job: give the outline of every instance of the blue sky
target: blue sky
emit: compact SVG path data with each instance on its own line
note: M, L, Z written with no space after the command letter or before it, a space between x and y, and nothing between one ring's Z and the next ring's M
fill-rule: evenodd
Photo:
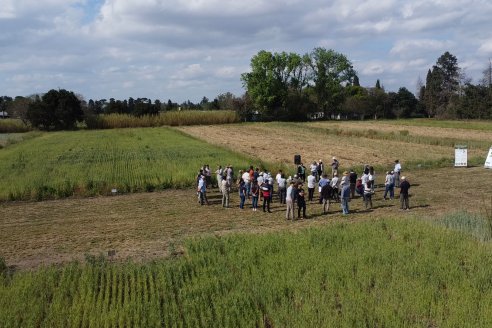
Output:
M211 99L222 93L231 92L238 96L244 93L239 75L249 70L250 59L260 50L279 51L290 51L304 54L319 46L345 54L353 63L363 86L373 86L378 78L387 91L397 91L400 86L415 92L419 77L424 81L428 70L446 50L456 56L465 75L477 84L492 55L492 36L491 32L492 2L485 0L369 0L365 1L347 0L252 0L248 1L218 0L0 0L0 95L25 96L58 88L70 89L88 99L143 97L180 102L188 100L198 103L204 95Z

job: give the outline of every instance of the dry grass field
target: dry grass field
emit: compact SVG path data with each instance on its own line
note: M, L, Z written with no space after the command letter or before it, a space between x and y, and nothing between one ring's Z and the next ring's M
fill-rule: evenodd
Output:
M492 143L492 132L484 131L432 128L416 126L393 126L388 124L357 122L341 123L333 122L311 123L280 123L274 122L249 124L213 126L192 126L179 128L181 131L214 144L230 148L245 154L259 158L265 161L274 162L293 163L293 154L301 154L304 164L320 159L329 164L333 156L337 157L344 168L359 167L367 163L390 168L395 159L399 159L402 163L419 161L428 162L438 161L444 158L452 159L454 155L454 144L461 144L471 140L477 141L478 146L469 147L468 157L481 157L486 156L489 147ZM407 130L409 136L404 136L407 140L401 140L398 133L402 130ZM381 135L374 135L373 131L382 131ZM339 128L344 134L336 134ZM360 137L367 134L371 137ZM388 132L395 132L394 136Z
M224 234L234 232L244 232L261 233L279 230L298 229L344 221L355 222L374 218L401 217L435 218L445 213L461 210L479 212L490 195L490 184L492 180L492 171L481 167L464 169L450 168L406 172L413 186L411 190L410 211L399 211L399 201L383 201L382 196L383 190L379 187L374 198L374 208L368 212L363 208L361 198L355 198L350 204L352 214L347 217L342 217L339 203L333 203L327 215L322 215L321 207L316 203L308 204L308 219L294 222L284 220L284 208L275 199L272 207L273 213L253 212L248 208L241 211L238 207L238 197L236 193L232 194L232 209L221 208L218 191L214 190L210 193L211 206L198 206L194 190L169 190L161 192L132 194L120 196L72 199L38 202L6 202L0 204L0 244L1 254L9 265L14 265L20 268L30 268L56 263L63 263L74 259L83 260L86 254L100 254L115 249L117 260L131 259L138 261L161 258L182 250L183 241L187 238L212 234ZM379 176L376 183L383 183Z
M345 121L341 122L318 122L306 123L310 126L324 128L335 128L353 130L367 130L371 129L377 131L389 133L393 132L398 133L401 131L408 131L410 135L415 136L448 138L462 140L469 140L488 141L492 142L492 126L489 131L483 130L459 129L442 128L425 126L417 126L396 124L392 121L385 121L381 122L367 121L356 122L352 121Z

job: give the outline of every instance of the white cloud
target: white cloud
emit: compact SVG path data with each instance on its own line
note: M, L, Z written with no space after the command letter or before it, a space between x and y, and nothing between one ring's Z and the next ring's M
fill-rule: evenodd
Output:
M44 92L52 88L71 88L89 98L111 98L144 97L199 101L204 95L211 99L217 95L229 91L238 95L244 92L241 85L240 74L247 71L251 57L262 49L273 51L291 51L303 54L318 46L330 48L347 55L353 62L363 84L373 85L378 77L388 90L398 90L402 85L413 91L416 79L426 73L445 50L457 56L460 64L466 66L467 74L476 77L481 74L482 67L492 55L492 40L489 32L492 2L485 0L328 0L283 0L228 1L224 0L45 0L2 0L0 15L0 68L3 77L0 81L0 89L12 96Z

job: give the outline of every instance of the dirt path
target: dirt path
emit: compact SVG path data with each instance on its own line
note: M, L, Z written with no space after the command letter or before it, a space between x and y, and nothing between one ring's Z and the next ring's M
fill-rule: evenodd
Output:
M220 196L215 190L210 193L211 206L197 205L195 192L191 190L168 190L160 192L82 199L70 199L32 203L0 203L0 256L5 258L7 263L22 268L31 268L46 264L61 263L76 259L83 260L85 254L107 254L107 250L116 250L116 260L131 258L137 261L168 256L171 252L180 251L186 238L217 234L244 232L260 233L281 230L297 229L346 221L356 221L374 218L401 216L435 217L443 213L463 209L478 211L483 207L483 195L490 195L490 186L492 182L492 170L477 167L465 169L443 169L407 173L412 184L411 211L400 212L398 201L382 201L382 188L377 190L374 203L375 208L371 211L364 211L361 199L354 199L350 204L352 215L342 218L339 203L332 204L329 215L321 215L321 206L315 203L308 204L309 219L293 222L284 220L284 208L275 200L272 208L274 213L253 212L249 209L239 210L237 193L232 194L232 209L223 209L220 204ZM379 176L377 182L381 184L383 177Z

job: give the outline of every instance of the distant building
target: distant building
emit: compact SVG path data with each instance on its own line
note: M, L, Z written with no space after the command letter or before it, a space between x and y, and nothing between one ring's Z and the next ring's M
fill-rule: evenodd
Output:
M0 111L0 119L5 119L10 117L8 113L5 111Z
M308 119L311 120L319 120L324 118L324 112L316 112L312 113L309 113L308 115Z

